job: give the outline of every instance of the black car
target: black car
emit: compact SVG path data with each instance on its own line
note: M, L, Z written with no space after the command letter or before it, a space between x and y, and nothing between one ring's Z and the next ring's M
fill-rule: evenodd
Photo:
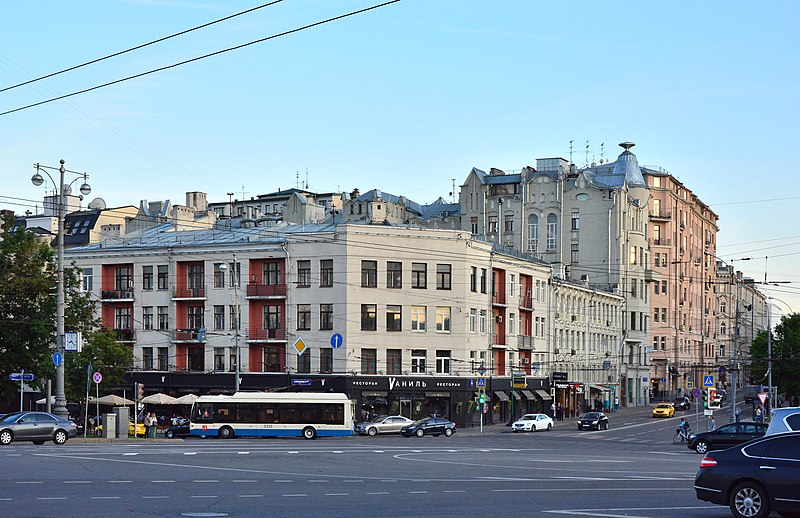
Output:
M768 427L767 423L744 422L725 424L714 430L690 435L687 444L688 448L696 451L697 453L704 454L711 450L717 450L724 449L761 437L765 435Z
M578 418L577 426L578 430L582 430L586 429L591 430L607 430L609 426L609 421L607 416L601 412L589 412Z
M440 417L429 417L418 420L411 424L404 426L399 432L405 437L410 437L414 435L421 437L428 435L438 436L443 434L448 437L456 432L456 424L450 420Z
M772 510L784 516L794 516L800 513L800 499L797 492L800 487L800 432L790 432L765 437L725 450L706 455L701 462L694 483L697 498L711 503L728 506L735 517L761 518L768 516Z
M16 412L5 415L0 422L0 445L7 445L13 442L30 441L37 445L41 445L50 440L59 445L63 444L70 438L77 437L77 425L71 421L46 412Z
M185 424L173 426L170 427L165 430L164 434L166 438L171 439L178 437L185 437L190 436L190 427L189 423L185 423Z
M675 398L672 404L676 410L682 411L691 409L691 403L688 397L681 398Z

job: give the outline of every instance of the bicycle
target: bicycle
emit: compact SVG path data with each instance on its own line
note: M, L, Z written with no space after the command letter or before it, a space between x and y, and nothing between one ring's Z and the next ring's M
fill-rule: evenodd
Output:
M689 441L690 429L678 429L673 437L673 444L677 444Z

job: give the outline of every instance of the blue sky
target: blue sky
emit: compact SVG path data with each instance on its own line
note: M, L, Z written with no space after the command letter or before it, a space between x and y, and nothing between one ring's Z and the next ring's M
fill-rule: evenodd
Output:
M317 192L379 189L424 203L448 197L454 181L460 186L471 168L516 170L542 157L569 156L571 140L577 165L593 160L617 157L621 141L632 140L640 163L666 168L720 215L719 255L754 278L794 282L769 292L800 312L800 276L795 267L800 250L800 230L795 230L790 210L800 199L794 167L798 119L798 63L800 3L790 1L629 2L426 0L404 0L372 11L99 90L0 117L0 207L25 212L44 195L28 181L35 162L56 166L63 157L69 169L89 172L93 197L103 197L110 207L166 199L183 204L185 191L204 190L212 201L227 200L227 191L239 198L297 186L297 178ZM0 89L261 5L264 1L45 0L36 2L10 2L3 6L4 29L0 35ZM1 112L228 48L379 3L362 0L285 0L275 5L147 48L0 94Z

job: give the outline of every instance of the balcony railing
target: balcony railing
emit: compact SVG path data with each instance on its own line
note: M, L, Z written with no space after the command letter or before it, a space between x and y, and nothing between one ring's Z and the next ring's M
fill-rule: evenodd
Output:
M268 285L250 282L247 286L246 293L246 297L285 297L287 292L287 288L286 284L272 284Z
M122 300L133 300L133 288L123 290L105 290L101 291L101 300L105 301Z
M191 288L185 287L175 287L173 291L173 298L206 298L206 292L205 285L201 287L195 287Z
M518 348L523 349L530 349L534 348L534 337L530 336L518 335Z
M253 341L262 341L273 340L286 341L286 331L283 327L278 329L250 329L248 332L248 340Z
M116 340L122 342L135 342L135 334L134 330L130 329L114 329L116 336Z
M519 306L524 309L531 309L533 308L532 301L532 294L528 293L526 294L520 295Z
M671 240L667 238L651 238L653 239L648 239L649 244L652 246L671 246Z
M671 211L665 210L658 210L660 211L655 211L649 214L650 219L654 219L667 220L671 219Z
M494 291L492 294L492 303L494 304L501 305L505 305L506 303L506 296L505 291L499 290L498 291Z
M205 342L205 330L202 328L195 328L193 329L174 329L174 340L184 342L196 342L198 343Z

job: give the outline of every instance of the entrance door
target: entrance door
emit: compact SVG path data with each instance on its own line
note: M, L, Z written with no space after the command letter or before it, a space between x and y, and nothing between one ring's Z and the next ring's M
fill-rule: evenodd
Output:
M411 399L402 399L398 402L400 402L400 415L410 418L412 418L412 414Z

